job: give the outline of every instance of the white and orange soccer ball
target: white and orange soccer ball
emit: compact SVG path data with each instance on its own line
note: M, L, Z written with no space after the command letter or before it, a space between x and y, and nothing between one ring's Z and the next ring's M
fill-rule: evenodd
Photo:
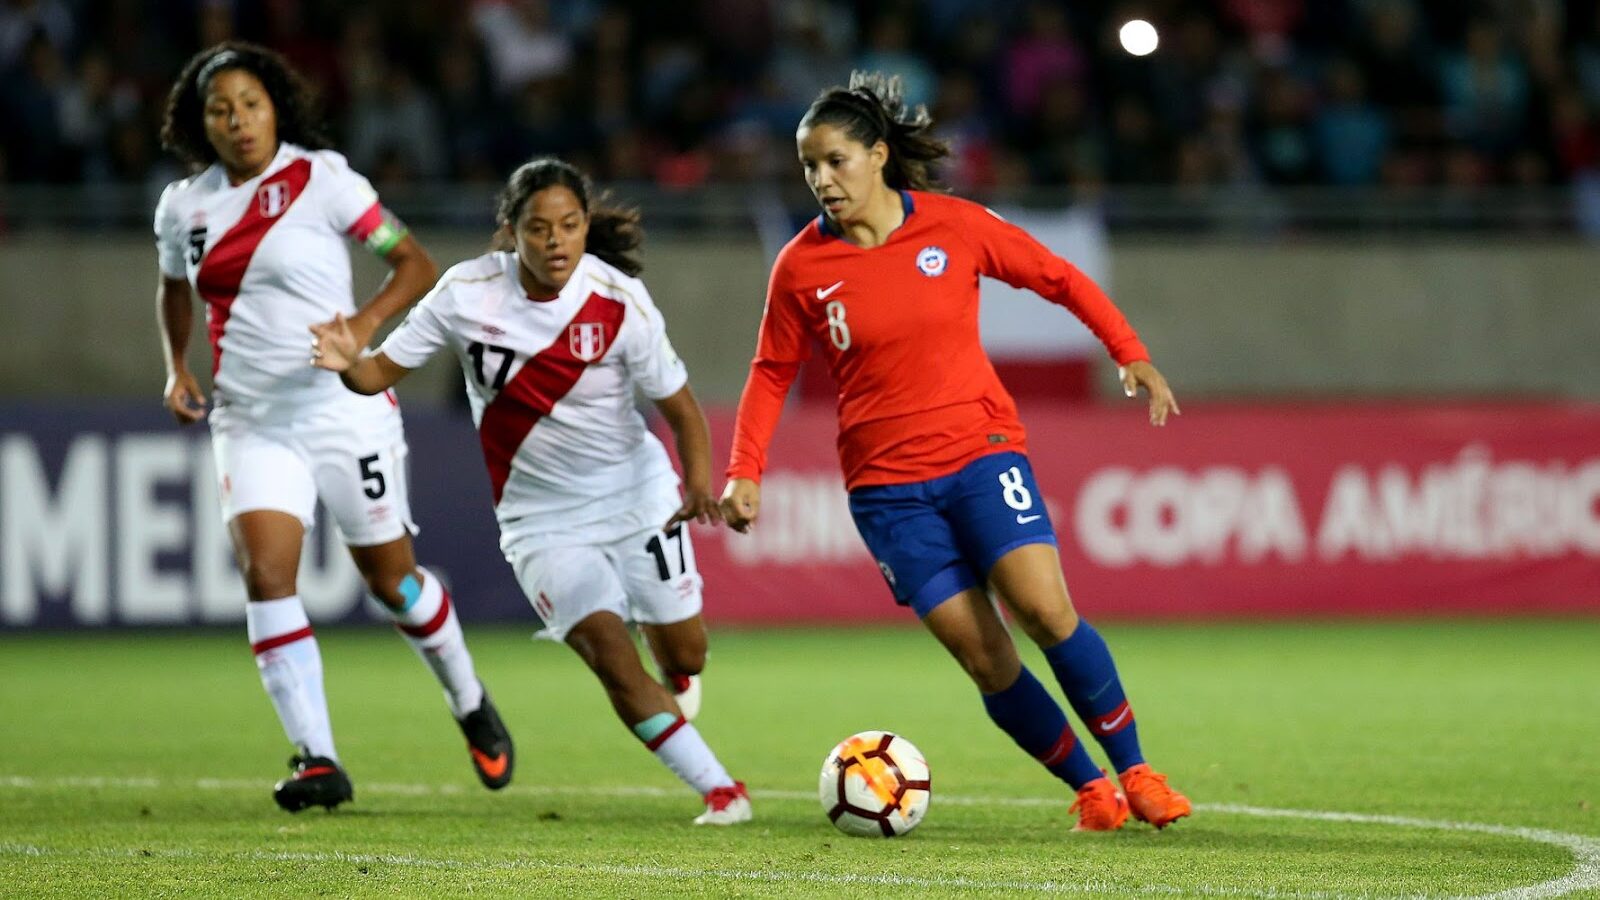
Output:
M887 731L866 731L851 736L838 744L825 759L820 775L819 795L824 812L837 828L850 835L868 837L891 837L908 833L921 822L929 806L931 793L929 768L922 752L906 739Z

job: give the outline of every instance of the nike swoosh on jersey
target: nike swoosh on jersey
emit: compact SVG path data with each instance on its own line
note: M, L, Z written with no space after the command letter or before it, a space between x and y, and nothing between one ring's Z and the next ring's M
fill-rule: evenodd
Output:
M1017 523L1020 524L1025 525L1042 518L1042 514L1037 514L1029 516L1025 516L1018 514L1016 518Z
M824 300L838 289L843 286L845 280L841 280L826 288L818 288L816 291L816 296L818 300Z

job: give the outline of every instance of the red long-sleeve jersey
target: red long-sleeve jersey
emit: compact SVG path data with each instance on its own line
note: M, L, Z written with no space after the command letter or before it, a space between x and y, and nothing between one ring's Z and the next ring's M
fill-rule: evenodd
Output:
M1147 350L1119 310L1093 281L1026 233L979 204L942 194L902 191L906 219L881 247L865 249L838 238L821 217L802 230L780 253L772 270L756 355L738 408L728 478L760 479L785 396L805 359L819 346L838 386L839 452L847 487L922 481L953 473L977 456L1009 450L1025 452L1025 434L1014 404L981 346L979 330L979 275L991 276L1068 308L1093 331L1119 365L1149 358Z

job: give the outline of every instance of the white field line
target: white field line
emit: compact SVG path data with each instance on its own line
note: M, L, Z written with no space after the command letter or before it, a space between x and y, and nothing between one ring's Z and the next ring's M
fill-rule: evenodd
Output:
M274 862L338 863L352 865L383 865L481 874L486 871L627 876L682 880L710 879L734 882L797 883L844 887L936 888L1003 892L1010 894L1022 892L1074 895L1202 896L1272 900L1347 900L1349 895L1207 886L1146 885L1130 886L1101 881L1070 882L985 879L931 875L866 874L728 869L691 869L666 866L552 862L534 859L477 861L420 857L408 854L363 854L343 852L275 852L258 850L226 854L226 858ZM141 850L105 849L61 851L31 845L0 843L0 856L169 859L217 859L218 853L183 849Z
M547 872L579 871L683 879L700 877L739 882L795 882L843 886L883 886L1083 894L1197 895L1295 900L1343 900L1357 896L1333 893L1256 890L1208 886L1146 885L1138 888L1092 881L1082 883L1005 881L929 876L873 875L755 871L731 869L695 870L665 867L592 864L563 864L537 860L467 861L413 857L409 855L370 855L339 853L272 853L256 851L238 855L244 858L277 861L377 863L428 868ZM1572 854L1573 868L1565 875L1532 885L1475 897L1471 900L1534 900L1600 888L1600 838L1541 829L1383 815L1201 803L1194 808L1200 812L1489 834L1560 847ZM0 775L0 789L102 788L153 789L164 786L205 790L265 790L262 780L202 778L189 783L146 777L87 776L48 778ZM641 786L603 788L548 785L512 785L502 792L538 796L596 796L687 797L687 789ZM464 786L362 782L362 793L410 796L456 795L468 793ZM988 798L939 794L936 803L960 806L1055 806L1066 802L1061 798ZM0 842L0 856L143 855L145 851L60 851L44 847ZM751 792L756 799L815 802L815 795L805 791L757 790ZM183 850L160 850L152 855L175 858L211 856Z

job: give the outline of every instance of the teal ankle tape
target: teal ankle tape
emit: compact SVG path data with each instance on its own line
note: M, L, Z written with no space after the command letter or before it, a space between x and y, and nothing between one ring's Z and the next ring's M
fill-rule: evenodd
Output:
M399 584L398 589L405 602L401 609L402 612L408 611L419 601L422 590L421 584L414 574L408 574Z
M632 726L633 731L639 739L648 744L674 724L678 718L675 714L668 712L662 712Z

